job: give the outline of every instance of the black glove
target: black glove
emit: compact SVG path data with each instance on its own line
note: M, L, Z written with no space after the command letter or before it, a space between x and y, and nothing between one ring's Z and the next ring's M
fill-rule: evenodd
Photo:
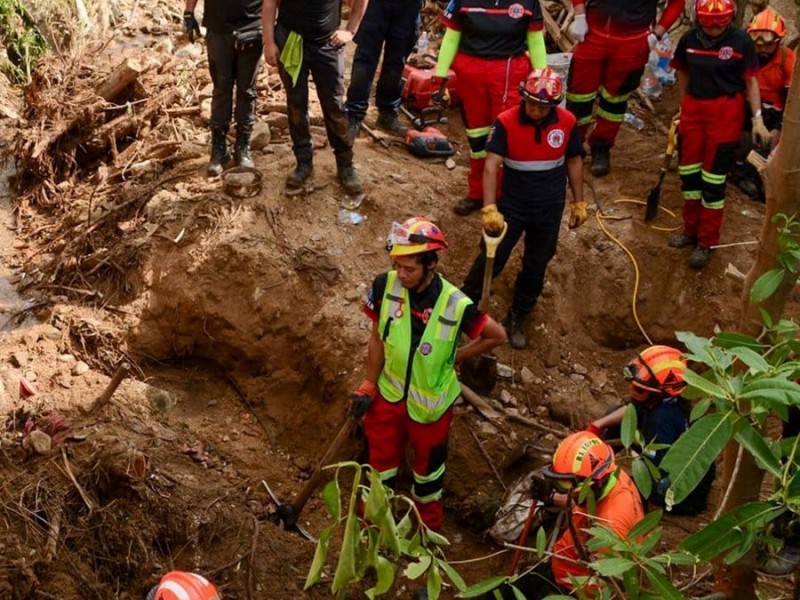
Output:
M531 479L531 490L534 500L537 500L545 502L552 496L552 485L542 477L534 475Z
M348 412L348 416L354 419L361 419L366 413L373 399L369 395L364 394L355 393L351 395L351 401L350 408Z
M185 11L183 17L183 29L190 42L194 42L196 37L200 37L201 33L199 25L193 12L191 11Z

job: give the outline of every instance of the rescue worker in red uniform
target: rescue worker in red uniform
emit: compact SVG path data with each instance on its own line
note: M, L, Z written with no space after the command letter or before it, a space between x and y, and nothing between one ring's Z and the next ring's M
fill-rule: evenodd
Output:
M443 520L442 496L449 431L453 415L452 405L461 393L454 366L462 361L486 352L506 341L505 332L499 324L475 307L471 300L453 285L436 273L439 252L448 246L443 234L436 225L422 218L412 218L401 224L394 224L388 240L394 269L375 278L364 311L374 322L368 346L365 379L351 397L350 415L357 419L363 417L369 464L378 471L383 482L391 488L405 455L406 444L410 444L414 453L412 494L423 523L432 530L440 530ZM462 332L473 341L463 346L457 346Z
M752 135L755 146L769 146L770 135L763 122L760 94L756 75L759 67L753 44L748 35L732 25L735 9L734 0L696 0L696 26L686 32L677 45L672 64L677 71L681 105L679 132L679 170L684 201L683 212L684 232L670 238L669 245L675 248L695 246L688 260L691 267L701 269L709 263L715 245L719 243L723 214L727 175L733 164L745 118L745 91L752 111Z
M645 516L638 490L630 477L616 466L613 449L594 434L583 431L567 436L557 448L550 465L542 468L543 477L555 488L556 493L546 496L536 493L540 500L559 506L566 506L568 517L571 521L553 547L553 557L516 581L514 585L527 600L540 600L550 595L572 595L576 597L590 597L595 585L590 581L581 587L582 595L578 596L575 578L587 577L592 574L585 564L593 558L586 545L590 539L589 528L599 525L614 532L618 537L625 538L633 527ZM577 504L580 489L589 485L596 503L594 512L587 505ZM517 598L508 585L498 588L503 599L510 600ZM494 600L494 590L483 596L485 600ZM571 534L576 531L577 541Z
M151 589L146 600L221 600L218 592L214 585L203 577L194 573L178 571L171 571L162 578L159 584Z
M525 236L522 268L517 276L512 304L504 322L512 347L519 350L527 345L525 323L543 288L546 267L556 251L566 194L565 180L569 181L573 197L570 207L569 227L574 228L586 221L587 205L583 198L582 145L574 114L558 106L564 97L561 78L549 68L534 70L519 87L523 100L519 105L500 113L489 134L483 187L484 199L483 218L485 231L502 231L504 221L508 224L508 231L498 246L493 267L493 278L500 274L521 237ZM485 245L481 240L481 253L473 264L461 289L475 302L480 301L485 263ZM501 166L504 171L501 196L497 198L497 183Z
M782 16L771 8L766 8L754 16L747 28L747 32L754 44L760 67L756 75L761 96L763 123L770 133L770 146L760 150L765 157L779 143L782 126L783 116L796 59L795 51L780 45L787 32L786 24ZM749 137L743 135L736 164L731 173L731 181L753 199L765 202L763 185L755 167L745 161L747 155L752 148Z
M657 0L573 0L575 15L570 31L578 42L574 49L567 85L567 108L576 115L584 141L591 123L596 123L588 138L592 156L591 172L596 178L610 173L610 153L623 120L630 94L637 89L649 56L650 46L648 39L650 32L659 40L680 15L684 5L684 0L668 0L664 11L657 24L653 27L657 13ZM594 104L599 95L596 119L593 114Z
M433 100L442 103L446 94L447 75L451 66L457 77L458 88L470 151L470 167L467 197L458 201L454 208L457 214L465 216L483 207L483 168L486 155L486 139L492 124L499 113L519 104L518 86L533 68L544 68L547 63L541 10L538 0L450 0L441 20L446 27L432 84L436 89ZM527 48L529 56L524 55Z

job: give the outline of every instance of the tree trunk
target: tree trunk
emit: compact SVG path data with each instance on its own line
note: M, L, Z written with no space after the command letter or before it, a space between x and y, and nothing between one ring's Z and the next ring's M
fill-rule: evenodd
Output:
M744 282L738 332L757 336L763 328L759 309L766 311L774 322L780 319L787 300L796 282L796 277L789 274L772 296L757 304L750 304L749 297L753 283L764 273L780 266L777 260L778 252L778 229L772 221L775 214L800 215L800 61L793 72L793 81L784 115L784 121L780 144L762 174L767 198L766 208L757 256ZM764 472L758 468L748 452L744 452L737 479L731 485L731 477L739 445L732 443L725 449L722 491L732 486L726 510L758 499ZM750 552L746 557L732 565L724 565L721 560L715 561L715 576L717 590L725 593L727 598L739 600L756 600L755 552Z

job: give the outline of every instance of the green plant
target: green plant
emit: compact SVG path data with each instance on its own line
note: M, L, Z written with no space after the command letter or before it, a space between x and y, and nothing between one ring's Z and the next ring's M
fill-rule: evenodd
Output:
M772 222L778 226L778 236L777 240L779 252L775 256L780 267L764 272L753 284L750 291L750 303L756 303L763 302L775 292L789 274L796 282L800 269L800 221L796 220L797 215L788 216L782 213L774 215Z
M22 0L0 0L0 37L3 41L9 61L3 61L3 68L11 79L20 83L26 83L30 81L32 70L36 62L47 50L47 43L36 27Z

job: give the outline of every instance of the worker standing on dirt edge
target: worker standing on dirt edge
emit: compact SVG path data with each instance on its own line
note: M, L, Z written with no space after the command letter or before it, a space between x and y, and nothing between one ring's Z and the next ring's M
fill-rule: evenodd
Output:
M419 31L421 0L371 0L355 38L357 46L353 60L350 81L345 105L349 119L350 135L352 139L356 138L368 107L372 83L383 48L383 56L380 75L376 84L375 103L379 111L376 126L394 136L404 136L407 130L398 119L402 88L402 74L405 61L413 48Z
M586 578L592 574L585 564L594 559L587 547L590 536L588 529L594 526L602 526L624 539L644 514L638 490L629 476L616 465L613 449L592 433L582 431L568 436L560 443L553 456L551 464L540 469L546 484L556 492L544 498L537 494L539 500L552 505L566 507L569 524L554 545L552 558L516 580L513 584L527 600L540 600L552 594L574 595L577 590L575 578ZM592 503L577 504L579 493L588 484L595 499L594 511L590 507ZM580 588L581 594L575 597L596 597L591 593L596 586L590 580ZM517 598L507 583L498 588L503 599L510 600ZM494 600L494 590L483 596L484 600Z
M353 39L365 12L368 0L353 0L346 29L340 29L341 13L341 0L308 0L304 2L282 1L278 10L279 0L264 0L262 18L264 34L264 53L267 64L279 67L280 76L286 91L290 133L297 165L286 181L287 189L300 190L310 183L313 172L312 154L313 150L308 112L309 94L309 74L313 77L324 118L327 136L335 155L338 177L347 194L356 195L362 193L362 186L353 166L352 141L349 137L347 115L343 104L344 88L344 46Z
M638 353L623 369L624 377L630 384L630 397L636 410L638 427L642 439L648 444L661 444L664 446L647 456L658 467L669 449L688 428L692 404L680 394L688 387L684 376L687 369L686 361L679 350L665 345L653 345ZM708 496L716 471L713 462L705 476L694 490L680 503L670 509L671 514L684 515L696 515L706 509ZM606 439L619 439L621 425L627 406L623 405L594 421L587 427L587 431ZM671 482L663 472L662 477L656 482L650 499L658 506L665 506L665 496Z
M785 21L782 16L771 8L766 8L754 16L747 28L747 32L754 43L760 66L757 76L762 104L762 113L764 124L770 133L770 146L760 149L760 153L766 158L771 150L779 143L784 112L796 59L795 51L780 45L787 32ZM736 164L731 172L731 181L746 193L753 199L765 202L763 185L759 174L755 167L744 160L752 147L749 128L745 127L746 132L742 135Z
M686 0L668 0L663 13L657 24L653 27L657 14L657 0L573 0L575 16L570 30L577 42L572 58L567 85L567 108L576 115L584 140L593 121L595 125L588 137L592 157L591 172L594 177L602 177L610 172L610 153L627 109L628 98L638 87L647 62L650 50L680 16ZM599 99L596 120L593 114L594 104L599 94Z
M234 117L236 125L236 139L234 147L234 160L237 166L254 167L250 151L250 139L254 123L257 94L256 85L256 76L262 52L262 35L260 17L262 5L262 0L205 0L203 22L207 30L207 45L209 68L213 84L210 124L211 134L211 157L207 169L208 175L215 176L220 175L229 158L226 136L229 128L233 107L233 90L236 86L236 101ZM183 23L184 30L191 42L201 33L194 13L198 0L185 0Z
M497 276L502 271L521 236L525 235L525 245L521 269L516 280L513 300L504 324L513 349L523 349L527 344L525 324L542 290L547 266L555 254L566 195L565 179L569 181L573 197L570 207L569 227L575 228L587 220L587 205L583 198L583 151L575 116L558 105L564 97L562 80L552 69L535 69L519 87L523 99L518 106L500 113L489 133L483 179L484 206L482 210L484 230L489 232L502 230L504 220L508 225L508 231L497 247L492 276ZM461 288L476 303L480 301L487 249L482 238L481 253L473 264ZM501 194L497 200L497 182L501 165L504 171Z
M499 113L519 104L518 84L524 80L531 68L545 68L547 63L543 31L543 18L538 0L451 0L441 17L446 29L441 45L439 57L431 83L435 89L431 99L440 104L447 104L447 75L451 65L457 77L463 117L470 149L470 166L467 197L459 200L454 209L458 215L465 216L483 207L483 170L486 153L486 139L492 124ZM524 54L527 48L529 57Z
M732 166L745 118L745 90L752 113L752 135L755 146L769 147L770 135L763 121L757 75L759 65L753 44L748 35L732 25L736 8L734 0L697 0L695 7L697 24L684 34L677 45L672 64L677 71L681 102L679 132L679 171L684 202L683 211L684 232L670 238L669 245L674 248L695 246L687 264L700 270L710 262L713 247L719 243L726 189L726 176Z
M217 590L214 585L198 574L180 571L171 571L162 578L159 584L151 589L146 600L221 600Z
M436 225L422 218L411 218L401 224L394 223L387 242L394 269L375 278L365 306L365 314L374 321L368 347L365 379L351 397L350 415L357 419L363 417L369 464L378 471L383 482L389 487L393 486L408 443L413 449L413 496L423 523L432 530L439 530L443 522L442 496L449 431L453 415L452 406L461 392L454 366L465 359L482 354L503 343L506 338L502 327L490 317L477 309L470 299L437 273L438 251L448 247L443 234ZM473 340L458 348L462 331Z

